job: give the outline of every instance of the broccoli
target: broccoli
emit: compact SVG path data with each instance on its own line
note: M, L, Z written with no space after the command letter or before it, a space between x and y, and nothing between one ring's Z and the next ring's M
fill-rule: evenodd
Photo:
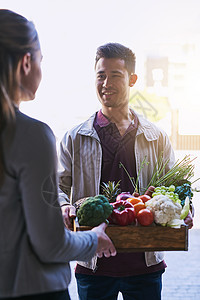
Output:
M112 212L113 208L106 197L102 195L98 195L93 197L88 197L85 201L80 207L77 212L78 222L79 220L79 225L90 226L92 227L97 226L103 222L109 217Z

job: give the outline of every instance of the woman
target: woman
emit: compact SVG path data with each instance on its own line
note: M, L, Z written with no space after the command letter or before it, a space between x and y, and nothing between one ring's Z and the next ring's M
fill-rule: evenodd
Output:
M91 231L78 233L74 233L64 228L62 215L57 200L57 161L54 136L50 128L45 124L29 117L20 112L19 105L21 101L33 100L41 79L41 65L42 56L37 33L33 24L22 16L8 10L0 9L0 150L0 299L65 299L70 299L67 288L70 281L70 273L69 260L89 260L96 252L101 256L115 255L116 251L110 240L104 232L105 226L102 224Z

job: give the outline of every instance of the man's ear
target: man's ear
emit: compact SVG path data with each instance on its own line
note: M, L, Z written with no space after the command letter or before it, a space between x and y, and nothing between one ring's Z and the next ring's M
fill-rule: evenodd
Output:
M24 75L28 75L31 70L31 55L30 53L26 53L23 57L21 61L21 69L24 74Z
M137 79L137 75L133 73L131 73L129 80L129 86L131 87L136 83Z

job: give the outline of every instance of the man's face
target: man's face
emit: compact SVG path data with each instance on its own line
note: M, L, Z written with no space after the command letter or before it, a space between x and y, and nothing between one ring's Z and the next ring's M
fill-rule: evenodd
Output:
M129 98L129 94L130 80L128 72L125 67L125 63L124 60L116 58L100 58L96 65L96 70L95 68L96 76L96 87L97 95L102 106L111 107L121 107L128 104Z

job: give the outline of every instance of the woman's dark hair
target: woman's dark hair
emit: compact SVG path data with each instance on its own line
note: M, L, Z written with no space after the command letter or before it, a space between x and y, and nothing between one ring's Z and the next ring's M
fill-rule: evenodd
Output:
M130 76L131 73L135 73L135 60L136 62L135 54L128 48L118 43L108 43L106 44L101 46L97 48L96 56L95 61L95 68L97 63L100 58L117 58L121 59L125 61L125 66Z
M3 161L3 153L1 141L2 133L5 127L15 120L15 116L14 103L18 94L17 92L20 88L17 75L17 70L18 64L20 60L26 53L30 53L33 60L36 51L40 49L40 46L37 32L33 23L22 16L12 11L4 9L0 9L0 184L2 181L5 170L5 167Z

